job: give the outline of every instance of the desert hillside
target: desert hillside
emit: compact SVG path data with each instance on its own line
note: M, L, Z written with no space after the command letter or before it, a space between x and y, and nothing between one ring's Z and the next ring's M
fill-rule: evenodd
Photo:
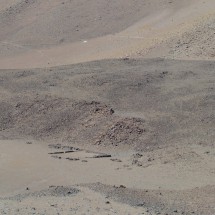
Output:
M204 1L200 0L179 1L175 0L130 0L126 1L122 0L116 1L112 0L108 1L92 0L72 0L74 1L52 0L45 1L37 0L12 0L8 1L3 1L0 13L0 68L8 69L25 68L35 68L47 66L55 66L104 59L129 57L134 58L139 57L143 58L163 57L177 59L205 59L214 60L213 38L214 26L213 28L215 2L211 0Z
M215 60L215 1L211 0L45 0L0 0L0 7L0 214L45 215L89 214L150 215L215 215Z

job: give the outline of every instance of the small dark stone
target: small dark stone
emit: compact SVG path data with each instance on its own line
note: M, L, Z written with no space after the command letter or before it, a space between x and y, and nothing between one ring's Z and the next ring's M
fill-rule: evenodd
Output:
M111 107L110 112L112 115L114 112L114 111Z

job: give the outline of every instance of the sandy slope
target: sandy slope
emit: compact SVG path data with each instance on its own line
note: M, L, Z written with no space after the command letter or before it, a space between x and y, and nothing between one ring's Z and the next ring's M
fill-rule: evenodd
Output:
M105 195L99 202L98 214L106 211L111 214L111 209L105 202L117 202L110 205L117 214L158 214L173 214L175 210L180 214L214 215L214 209L214 161L214 61L182 61L155 59L147 60L123 60L97 61L89 63L45 69L27 70L1 70L0 75L1 85L0 122L1 136L0 149L0 185L1 197L11 197L4 199L0 199L3 211L9 214L16 210L20 210L24 214L31 214L32 210L39 214L61 211L63 215L68 213L68 199L48 194L41 198L35 198L35 192L51 193L49 186L57 186L76 187L80 185L92 189ZM93 194L87 189L82 189L80 196L86 195L86 200L76 196L70 208L78 207L77 214L92 214L97 210L94 205L100 194ZM106 157L94 158L99 155L111 155ZM43 197L48 201L48 205L43 203ZM129 205L125 212L123 203ZM24 199L18 195L24 195ZM50 205L56 205L54 209ZM69 214L75 214L72 210ZM30 206L31 201L35 202Z
M215 121L214 113L215 101L214 59L215 55L214 0L54 0L0 0L0 214L112 214L133 215L140 214L153 215L157 214L166 215L178 214L189 215L215 215L215 166L214 133Z
M148 57L157 56L187 59L188 57L192 59L198 58L203 55L205 59L214 59L213 53L207 48L209 43L203 45L202 50L206 49L203 54L199 54L198 45L203 42L198 38L194 44L190 41L195 36L197 31L205 37L209 37L213 42L213 30L208 22L208 18L213 17L215 5L213 0L177 1L158 0L148 1L114 1L107 2L94 0L93 2L85 1L56 1L46 2L37 0L13 5L12 9L2 11L0 14L1 18L0 27L1 27L0 40L1 44L0 63L0 68L27 68L62 65L107 58L118 58L127 56L134 57ZM175 54L174 48L181 37L185 40L182 44L188 40L188 45L192 51L187 54L187 47L182 45L179 51L181 54ZM202 23L202 27L195 30L198 23Z

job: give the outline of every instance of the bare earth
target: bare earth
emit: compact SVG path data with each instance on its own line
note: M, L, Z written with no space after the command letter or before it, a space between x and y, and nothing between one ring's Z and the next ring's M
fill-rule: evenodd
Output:
M215 24L215 2L211 0L126 0L111 1L101 0L46 0L1 0L0 5L0 190L0 214L66 214L82 214L163 215L183 214L188 215L215 215L215 74Z

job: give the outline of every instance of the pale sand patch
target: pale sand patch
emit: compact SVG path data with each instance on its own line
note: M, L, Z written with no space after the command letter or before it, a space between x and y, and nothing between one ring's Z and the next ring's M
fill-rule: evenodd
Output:
M27 187L34 191L44 189L51 185L62 185L66 186L84 183L93 183L100 182L104 184L116 185L118 186L122 184L129 188L142 189L151 189L178 190L191 189L197 187L202 187L208 185L215 185L213 169L214 161L213 152L210 150L211 156L204 154L205 148L195 146L190 150L194 150L187 156L191 156L189 160L189 165L185 165L183 160L178 159L175 164L174 157L168 162L162 163L160 159L168 159L168 155L164 155L166 149L156 152L164 154L156 159L151 165L148 161L148 168L145 160L142 168L131 164L130 160L131 152L112 154L114 158L120 159L123 162L114 162L109 158L92 158L93 154L84 151L68 154L60 154L55 157L47 153L53 152L53 149L48 148L46 144L33 141L33 144L27 144L22 140L13 140L9 141L0 141L0 168L1 172L0 179L0 188L1 196L21 193L25 192ZM73 158L77 158L80 160L68 160L68 157ZM197 158L192 156L194 152L198 154ZM89 162L82 162L86 160Z
M198 22L207 18L210 13L214 11L215 5L214 1L206 1L198 0L200 1L176 3L173 1L174 7L168 8L162 8L161 10L153 11L148 15L138 22L125 30L115 34L111 34L106 36L89 39L86 38L77 42L63 44L47 48L34 48L13 42L2 41L2 45L8 45L11 49L16 48L20 49L17 54L0 58L0 68L33 68L54 66L78 63L83 62L111 58L138 57L148 57L159 56L160 51L155 48L162 44L166 44L171 38L179 38L185 32L189 32ZM162 52L164 48L162 47Z

